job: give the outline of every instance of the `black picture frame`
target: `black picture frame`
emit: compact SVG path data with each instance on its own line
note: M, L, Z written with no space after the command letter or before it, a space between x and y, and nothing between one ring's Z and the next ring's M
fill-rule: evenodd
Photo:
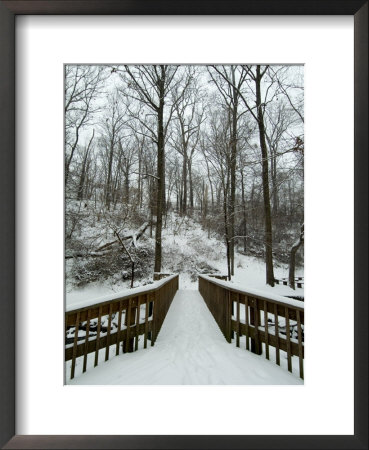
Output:
M124 449L221 449L293 449L368 449L368 217L368 2L363 0L187 0L182 2L169 0L51 0L33 1L12 0L0 2L0 246L1 250L0 274L0 444L6 449L55 448L93 449L97 448ZM355 393L354 424L354 436L334 436L253 436L249 435L225 436L135 436L131 435L117 436L19 436L15 435L15 299L16 288L15 271L15 115L15 16L22 14L141 14L156 15L161 14L254 15L354 15L355 69L354 112L355 116L354 135L355 139L354 152L355 188L354 292L355 323L354 332L355 355L354 372Z

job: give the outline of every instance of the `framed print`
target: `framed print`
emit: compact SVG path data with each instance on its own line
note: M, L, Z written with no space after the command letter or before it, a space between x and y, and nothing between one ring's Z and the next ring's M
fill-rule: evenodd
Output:
M320 2L230 2L172 4L137 2L133 5L122 1L1 1L1 139L2 224L1 377L1 445L7 448L166 448L367 448L367 176L367 24L368 6L364 1ZM113 109L121 106L140 123L141 110L134 101L149 100L138 80L151 79L150 70L156 64L176 64L197 81L210 96L225 86L236 88L228 76L231 67L251 82L259 67L303 67L306 90L306 182L305 207L307 304L306 313L306 367L301 367L302 343L301 313L291 313L296 336L286 330L287 365L290 370L288 349L293 343L300 358L300 386L248 385L215 386L209 383L181 386L164 383L131 383L127 386L71 386L86 376L77 372L84 365L83 352L91 346L89 339L95 325L90 312L65 308L71 319L66 324L68 350L64 351L64 233L80 236L73 228L74 202L64 198L65 173L70 173L68 188L86 210L100 203L120 203L120 197L139 198L142 167L138 162L135 177L110 192L111 182L85 182L83 156L88 160L89 142L77 149L78 155L64 172L64 125L72 127L77 113L63 117L64 85L68 92L68 72L75 79L85 66L84 80L97 74L101 66L114 82L102 84L101 90L124 91L125 96L110 104ZM126 353L157 336L154 323L150 325L140 319L149 313L147 297L128 301L124 328L118 325L125 298L119 304L102 305L96 320L96 350L100 341L115 339L118 350L121 331ZM91 121L97 124L86 130L92 146L101 149L94 168L109 181L109 153L104 150L114 112L105 108L105 115ZM115 230L112 217L105 211L99 219L111 225L112 234L88 250L99 254L113 240L130 255L123 241L130 233L137 241L143 222L139 216L133 229ZM240 320L241 297L237 297L223 336L236 343L245 324ZM270 313L264 302L263 321L254 317L254 352L262 335L266 346L276 341L267 336ZM72 255L74 261L88 247L72 240L65 247L65 256ZM93 268L76 264L71 273L79 279L94 275ZM159 179L146 163L143 196L149 198L150 190L147 178ZM194 205L205 205L205 186L200 184ZM191 204L178 186L178 210ZM64 377L64 354L71 353L71 365L67 367L72 383ZM130 314L138 318L131 347L128 331L133 323ZM147 135L152 115L146 114L141 136ZM174 282L170 276L154 285L161 287ZM64 229L64 204L71 220ZM250 308L258 311L255 291ZM213 127L219 134L224 118ZM118 164L124 181L124 160ZM191 371L191 350L185 349ZM122 140L114 144L117 158ZM210 142L211 121L205 127ZM133 269L126 270L133 286ZM170 201L176 202L174 183ZM183 239L178 229L174 239ZM104 109L99 99L95 108ZM83 359L75 363L79 351ZM202 116L198 108L193 116ZM296 135L303 136L296 125ZM215 370L215 361L208 364Z

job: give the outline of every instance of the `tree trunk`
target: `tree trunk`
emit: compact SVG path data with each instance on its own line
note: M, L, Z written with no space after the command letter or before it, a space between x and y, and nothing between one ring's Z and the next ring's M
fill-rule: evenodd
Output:
M83 159L81 173L78 190L77 199L81 201L84 197L84 193L86 181L86 176L89 169L89 160L88 160L90 152L91 145L94 138L94 129L91 138L87 147L84 154Z
M183 163L183 192L181 206L181 214L185 215L187 212L187 158L186 151L184 148Z
M257 118L262 159L262 174L263 190L264 208L265 230L265 249L266 271L266 283L273 287L274 285L273 256L272 255L273 244L272 239L272 225L269 186L268 154L267 150L263 112L263 107L261 103L261 82L260 65L257 65L255 82L256 80L256 96Z
M142 191L143 189L142 184L142 178L141 174L142 170L142 149L143 145L141 145L140 147L139 145L138 158L138 202L138 206L140 210L142 207L143 194Z
M192 163L191 159L188 159L188 174L189 184L190 208L190 213L191 215L194 207L193 184L192 177Z
M225 231L226 251L227 266L227 270L228 280L230 281L232 276L231 269L230 250L229 231L228 223L227 210L226 202L224 202L224 211Z
M230 224L230 250L231 270L231 274L234 275L234 270L235 238L234 240L235 232L235 204L236 182L236 172L237 150L237 125L238 103L238 95L234 86L232 89L233 102L232 115L231 140L231 168L230 166L231 183L229 208L230 210L229 214ZM232 79L233 87L235 84L235 80L234 67L231 68L232 74Z
M230 241L229 236L229 224L228 209L227 200L228 198L229 184L227 179L227 183L224 185L223 190L223 205L224 223L225 237L226 247L227 269L228 275L228 279L230 282L232 276L231 267Z
M290 252L289 271L289 284L292 289L295 289L295 260L296 254L301 245L304 243L304 223L301 227L301 230L299 238L293 245Z
M105 200L106 206L108 210L110 209L111 195L111 184L112 172L113 152L114 148L113 143L113 141L111 141L110 146L109 158L108 167L108 172L106 184L106 196Z
M127 205L129 202L129 174L128 167L125 173L124 186L124 198Z
M165 161L164 138L164 100L165 78L164 66L160 66L161 70L161 77L159 83L159 97L160 99L158 111L158 138L157 147L158 151L157 158L157 174L158 178L157 183L157 200L156 204L157 208L156 214L157 216L155 238L155 257L154 272L161 272L162 256L162 218L165 201Z
M276 158L276 154L275 149L272 148L274 147L270 147L271 149L271 167L272 187L273 211L273 215L276 216L278 212L278 195L277 190L278 192L277 185L277 177Z
M241 187L242 205L243 217L242 224L243 244L243 249L246 254L247 248L247 236L246 238L247 232L247 215L246 208L245 193L244 178L243 169L241 169Z
M206 222L208 210L208 187L207 183L205 186L205 182L203 179L203 202L202 221L202 226L205 231L206 226Z
M84 188L85 182L86 171L87 151L86 151L83 159L80 178L78 189L77 198L79 201L83 199Z

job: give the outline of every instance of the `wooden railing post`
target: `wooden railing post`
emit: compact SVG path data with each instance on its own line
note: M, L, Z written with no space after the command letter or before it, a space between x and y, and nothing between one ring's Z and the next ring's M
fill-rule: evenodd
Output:
M120 342L121 330L122 309L122 302L120 299L119 303L118 316L118 328L117 332L116 351L116 355L119 355Z
M230 330L230 334L231 340L234 339L234 332L232 329L232 324L231 326L232 318L235 314L234 307L234 300L235 294L229 291L228 290L229 294L230 310L229 327L231 331Z
M262 354L262 348L259 337L260 312L258 306L258 302L256 298L252 298L251 300L250 317L250 323L254 328L254 336L251 340L251 352L260 355Z
M138 299L138 305L136 309L136 315L135 313L136 323L136 328L135 345L135 351L139 350L138 349L139 334L140 318L141 300L141 296L139 296Z
M151 342L151 346L155 346L154 345L157 335L158 321L159 319L158 314L160 297L158 291L155 291L153 305L153 310L152 315L153 313L152 325Z
M94 367L96 367L98 364L99 355L100 345L100 338L101 324L102 306L99 307L98 318L97 333L96 338L95 357L94 363Z
M74 378L76 362L77 348L78 339L80 318L80 313L78 312L76 316L75 329L74 340L73 349L73 353L71 369L71 379L73 379Z
M219 292L224 295L220 297L226 298L225 299L227 307L226 309L227 313L226 320L226 338L229 343L231 343L232 339L231 321L232 319L232 306L233 306L232 302L231 293L228 291L223 290L223 291Z
M246 350L250 350L249 345L249 338L250 334L249 323L249 300L247 295L244 296L245 302L245 322L246 340Z
M135 324L136 308L132 306L132 299L130 298L129 300L128 309L126 312L125 320L126 330L126 339L123 343L123 353L128 353L133 352L134 344L134 338L130 336L130 327Z
M155 298L153 293L152 292L149 296L148 303L148 318L153 318L154 304L154 298ZM152 337L153 335L152 331L149 331L147 334L147 339L151 341L152 341ZM151 326L153 323L154 322L151 322Z
M240 347L240 294L237 294L237 301L236 320L236 346L239 347Z

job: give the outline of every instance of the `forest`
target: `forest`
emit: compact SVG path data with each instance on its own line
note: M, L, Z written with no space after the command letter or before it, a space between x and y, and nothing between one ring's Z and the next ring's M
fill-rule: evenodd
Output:
M265 268L265 284L273 287L276 281L275 267L284 264L288 269L288 285L295 290L295 270L303 267L304 216L304 67L296 65L116 65L65 65L65 239L66 281L71 290L93 282L126 280L130 287L147 281L154 273L191 270L192 275L217 271L206 252L220 250L224 272L231 281L237 269L236 254L254 257L262 261ZM168 250L165 237L170 234L179 240L183 230L196 227L202 230L201 238L195 240L179 265L177 252Z

